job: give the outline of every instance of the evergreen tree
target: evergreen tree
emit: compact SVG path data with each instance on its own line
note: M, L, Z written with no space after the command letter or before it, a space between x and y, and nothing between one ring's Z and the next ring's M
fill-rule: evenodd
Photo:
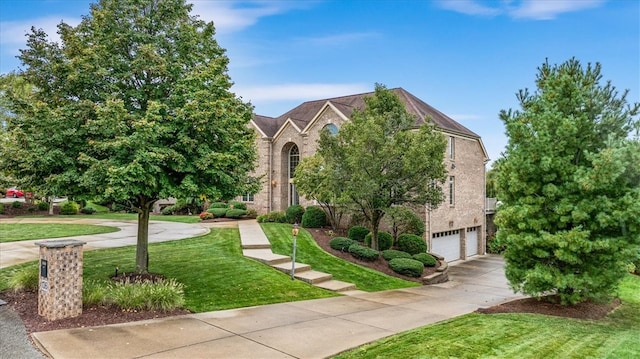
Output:
M640 195L638 139L638 104L627 104L627 92L619 94L609 82L601 84L601 64L583 68L578 60L572 59L554 67L545 62L539 69L536 81L537 91L532 94L525 90L518 93L521 111L502 111L500 116L505 125L509 142L496 179L502 205L497 213L498 239L506 244L506 275L513 289L534 296L555 294L564 305L589 300L605 300L613 295L640 240Z

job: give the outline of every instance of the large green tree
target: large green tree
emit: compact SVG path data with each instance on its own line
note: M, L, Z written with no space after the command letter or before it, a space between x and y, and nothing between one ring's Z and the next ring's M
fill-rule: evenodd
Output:
M363 215L372 233L372 247L378 249L377 240L380 222L393 205L423 205L430 204L435 207L443 200L443 194L440 185L445 180L446 172L443 161L446 144L445 137L428 121L416 127L416 118L407 112L405 106L396 94L377 83L374 95L365 98L365 107L354 111L351 116L351 120L344 123L337 134L333 135L326 131L322 131L316 159L303 160L296 173L296 183L303 195L313 193L314 183L301 183L302 181L315 180L323 192L333 190L333 196L340 205L347 205ZM319 167L327 175L311 175L300 172L307 170L318 172ZM315 161L309 167L304 161ZM318 191L325 198L329 197L326 193Z
M575 58L558 65L542 64L536 79L537 90L533 93L523 90L517 96L522 109L517 111L502 111L500 116L505 125L509 141L497 175L497 183L502 205L497 213L498 239L506 244L506 275L513 289L534 296L554 294L565 304L589 300L604 300L613 295L640 240L640 154L638 150L638 105L626 102L627 91L619 94L611 83L601 83L601 64L582 66Z
M98 195L106 199L129 204L138 214L138 231L136 272L148 271L148 220L154 202L161 198L210 196L214 198L229 198L250 189L255 183L248 175L255 161L254 134L247 126L252 116L252 107L229 91L232 83L227 73L228 58L216 41L213 23L206 23L190 14L191 8L184 0L102 0L91 5L90 12L76 28L63 23L58 26L61 43L50 42L43 30L33 29L20 56L25 68L21 75L36 89L26 102L14 95L11 110L18 115L9 127L26 164L17 169L19 177L46 184L47 189L58 193Z

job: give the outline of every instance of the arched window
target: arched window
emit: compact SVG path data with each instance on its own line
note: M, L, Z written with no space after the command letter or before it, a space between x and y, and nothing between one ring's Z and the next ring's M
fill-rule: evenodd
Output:
M338 133L338 127L334 124L330 123L326 125L323 128L328 130L330 134L335 135Z
M299 196L296 188L292 180L294 176L296 167L297 167L300 161L300 154L298 146L294 144L289 151L289 158L288 162L289 166L289 172L288 176L289 180L289 205L299 205Z

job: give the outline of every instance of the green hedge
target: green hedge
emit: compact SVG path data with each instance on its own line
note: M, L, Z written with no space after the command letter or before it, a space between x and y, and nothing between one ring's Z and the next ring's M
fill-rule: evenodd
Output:
M348 251L350 246L357 243L356 242L349 238L343 237L336 237L331 240L329 244L331 248L336 250L343 251Z
M286 221L289 223L301 223L302 217L305 211L304 207L300 205L294 205L287 208L285 213L286 217Z
M401 258L397 258L389 261L389 267L395 272L404 275L414 277L420 277L424 271L424 267L423 263L419 261L414 259Z
M364 242L366 235L370 232L369 229L363 226L354 226L349 229L347 237L351 239L360 242Z
M228 208L228 204L223 202L212 202L209 206L208 208Z
M356 243L349 247L349 251L354 257L364 261L374 261L378 259L379 255L379 251L366 247Z
M420 253L413 255L413 259L417 260L423 263L424 266L428 267L432 267L436 266L437 262L436 258L431 255L427 253Z
M225 207L209 207L207 210L207 212L212 214L215 216L213 217L220 218L225 217L228 209Z
M242 209L228 208L225 214L225 217L230 218L237 219L243 217L245 214L246 216L247 211Z
M63 215L76 215L78 212L79 208L78 204L72 201L65 201L61 204L60 209L60 214Z
M397 245L398 249L413 255L420 253L427 253L427 245L424 239L418 235L410 234L401 234L398 238Z
M389 261L396 258L407 258L411 259L412 255L406 252L401 251L397 250L390 249L382 251L382 256L385 260Z
M266 214L257 216L257 221L260 223L268 222L269 223L286 223L286 217L284 213L279 211L273 211Z
M391 248L393 244L393 236L387 232L378 232L378 249L381 251L386 250ZM365 236L365 244L370 247L371 247L371 243L372 235L373 234L369 233Z
M326 225L326 215L323 209L317 206L310 206L306 208L306 209L302 217L301 223L302 227L307 228L320 228Z
M247 206L246 203L238 201L230 201L229 204L229 209L232 205L234 209L236 209L247 210Z

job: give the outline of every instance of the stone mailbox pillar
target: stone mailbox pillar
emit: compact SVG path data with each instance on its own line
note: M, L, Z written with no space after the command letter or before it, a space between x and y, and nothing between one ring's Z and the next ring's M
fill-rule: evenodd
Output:
M79 316L82 312L83 258L82 247L86 242L75 240L53 240L34 243L40 247L39 287L38 296L38 314L49 320L55 320Z

